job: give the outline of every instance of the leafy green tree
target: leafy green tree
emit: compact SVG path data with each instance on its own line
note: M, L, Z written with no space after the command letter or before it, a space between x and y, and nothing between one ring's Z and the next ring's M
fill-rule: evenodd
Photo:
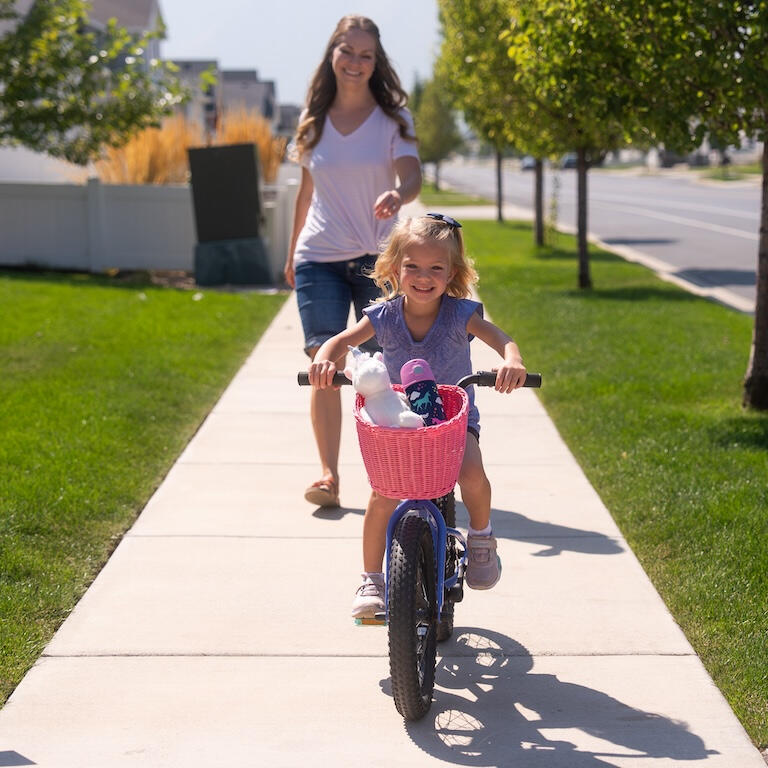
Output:
M596 3L591 0L518 0L514 5L509 32L505 37L514 66L516 82L530 98L535 107L531 112L531 122L536 129L546 131L554 145L577 152L577 193L578 197L577 230L579 259L578 284L584 289L592 286L587 241L587 174L590 167L608 151L642 139L644 135L636 107L634 74L637 68L638 51L634 28L626 22L618 3Z
M436 189L440 189L439 164L453 151L459 148L463 142L457 126L451 98L439 80L433 79L423 84L414 118L417 136L419 140L419 150L422 161L433 164L435 169L434 185Z
M25 17L17 17L14 0L0 0L0 16L11 29L0 37L0 145L20 144L83 165L97 155L103 146L120 145L139 129L156 124L184 97L170 63L145 62L142 57L148 38L135 39L112 20L104 33L87 32L89 3L84 0L36 0Z
M457 107L461 109L467 122L483 141L493 147L496 157L496 179L498 219L502 219L501 161L505 150L512 146L520 151L543 158L553 151L547 131L533 130L531 118L535 106L516 79L515 67L507 52L508 45L501 37L508 31L513 7L508 0L439 0L439 11L443 40L436 68L450 88ZM543 231L543 212L541 204L542 172L540 162L535 176L536 230L540 238Z
M648 0L658 14L667 13L669 17L661 40L653 39L652 64L661 85L664 103L648 114L658 131L672 131L680 145L696 145L707 132L724 145L738 143L742 132L763 141L762 170L762 196L757 261L757 287L755 317L752 344L744 383L743 400L746 407L768 411L768 89L768 0L700 3L695 0Z

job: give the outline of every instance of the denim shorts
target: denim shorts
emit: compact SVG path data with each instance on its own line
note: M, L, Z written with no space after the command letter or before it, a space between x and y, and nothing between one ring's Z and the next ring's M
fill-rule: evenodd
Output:
M355 315L358 320L362 318L363 309L382 295L370 275L378 255L368 254L352 260L335 262L302 261L295 267L295 289L305 340L305 352L317 347L346 328L349 316L350 306L354 305ZM380 348L374 337L360 347L372 353Z

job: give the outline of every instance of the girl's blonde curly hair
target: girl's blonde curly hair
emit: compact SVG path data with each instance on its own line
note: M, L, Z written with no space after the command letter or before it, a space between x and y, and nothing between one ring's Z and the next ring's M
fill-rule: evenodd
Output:
M371 277L382 292L382 297L379 301L391 300L401 293L399 275L403 258L409 246L429 242L438 244L446 249L449 269L453 273L445 292L450 296L458 298L469 298L472 293L472 287L479 279L471 259L466 254L461 229L444 221L424 216L404 219L395 226L382 253L378 257Z

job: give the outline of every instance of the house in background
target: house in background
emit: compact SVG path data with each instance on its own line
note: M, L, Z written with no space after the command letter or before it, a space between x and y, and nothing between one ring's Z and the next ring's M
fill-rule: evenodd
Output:
M292 137L295 132L302 109L300 106L292 104L279 104L279 121L277 125L276 131L280 136Z
M148 41L147 47L142 56L148 69L151 59L161 59L160 50L161 40L165 38L165 27L158 0L91 0L92 5L89 22L89 26L97 33L106 30L109 20L113 18L134 37L138 39L150 32L158 31L160 35Z
M221 73L222 97L224 108L228 110L236 110L240 108L257 111L274 126L278 121L279 111L276 101L276 90L274 81L260 81L256 70L226 70Z
M188 122L195 123L201 127L207 136L215 131L222 113L222 90L220 86L222 75L216 60L174 60L173 62L178 68L177 76L190 95L189 99L183 103L176 106L176 112L183 115ZM201 75L207 71L211 72L216 80L215 84L201 84Z

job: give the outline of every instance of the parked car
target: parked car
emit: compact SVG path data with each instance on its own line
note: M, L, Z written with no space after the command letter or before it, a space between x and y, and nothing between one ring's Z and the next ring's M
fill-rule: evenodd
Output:
M531 170L535 169L536 163L536 159L530 155L526 155L521 158L520 163L520 169L524 171L527 170Z
M563 169L567 169L576 168L577 166L578 154L572 152L571 153L567 153L561 158L560 167Z

